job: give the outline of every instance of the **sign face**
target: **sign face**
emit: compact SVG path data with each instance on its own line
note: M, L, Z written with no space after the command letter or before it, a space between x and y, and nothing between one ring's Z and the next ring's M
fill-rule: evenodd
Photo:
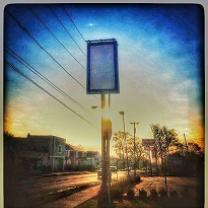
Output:
M155 139L142 139L142 144L143 146L148 148L156 146L155 145Z
M114 39L106 39L104 40L97 40L87 41L87 93L91 94L114 93L119 93L119 89L118 66L118 60L117 45L117 41Z

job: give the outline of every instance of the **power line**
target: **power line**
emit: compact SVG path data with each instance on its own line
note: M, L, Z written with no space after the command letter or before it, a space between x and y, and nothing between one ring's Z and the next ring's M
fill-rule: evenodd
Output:
M76 25L73 19L70 14L64 6L63 9L65 13L69 19L73 24L80 36L83 40L85 42L86 41L82 34Z
M26 79L31 82L36 86L47 94L54 99L59 103L69 110L77 116L82 120L86 122L90 125L94 127L94 126L91 122L86 119L81 115L67 105L55 96L41 86L37 83L31 79L26 75L23 73L16 67L12 64L7 61L6 62L13 70Z
M84 85L78 80L68 72L65 68L65 67L62 66L52 55L52 54L47 51L36 39L29 31L30 30L28 30L18 21L16 17L9 12L7 10L7 12L9 15L23 31L38 45L52 60L66 73L77 83L83 88L86 89Z
M85 55L87 55L85 53L73 37L69 31L65 26L61 20L58 16L53 10L50 6L47 6L47 7L53 15L64 29L66 33L67 33L77 46L81 52Z
M45 76L42 74L37 70L21 57L14 51L12 49L6 48L6 52L7 50L9 54L13 56L16 60L26 67L28 70L32 72L43 80L43 81L47 83L56 90L63 95L69 99L80 107L84 110L89 112L89 110L82 105L67 93L60 88L51 81Z
M47 25L40 17L32 8L29 8L32 13L38 20L47 30L54 38L67 52L84 70L85 68L75 57L69 50L58 38L54 33Z

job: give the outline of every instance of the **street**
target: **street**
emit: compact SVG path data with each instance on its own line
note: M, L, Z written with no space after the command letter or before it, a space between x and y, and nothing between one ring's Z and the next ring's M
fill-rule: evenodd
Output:
M68 207L74 207L95 196L99 190L100 179L99 181L96 173L84 173L82 174L74 175L42 176L32 177L19 181L16 185L21 192L18 192L16 189L14 194L15 198L11 203L14 204L14 207L18 207L15 205L25 206L29 203L33 202L34 207L41 204L41 207L56 207L55 204L59 203L59 207L64 207L66 203ZM121 179L126 176L126 172L122 171L117 172L112 174L112 181L117 181L115 180ZM74 189L85 186L83 189L74 191Z
M100 181L97 177L97 173L84 173L77 175L64 175L41 177L33 177L29 179L20 181L17 185L21 192L15 194L15 201L11 202L14 206L10 207L18 207L18 204L27 208L27 204L30 203L31 208L31 201L34 207L40 206L45 208L62 207L62 208L67 207L69 208L76 207L88 200L96 196L99 190L100 186ZM195 178L176 177L168 177L168 181L169 191L175 190L180 196L184 191L190 192L192 194L191 196L195 197L197 193L196 192L197 183ZM154 189L158 191L164 188L164 177L142 177L142 182L136 185L135 189L137 196L140 189L146 189L148 196L150 190ZM121 179L126 176L126 172L120 171L117 173L119 174L113 173L113 182L115 182L119 179ZM77 190L73 192L66 192L66 190L70 190L76 187L80 187L83 185L90 185L83 189ZM51 199L51 195L53 196Z
M31 190L32 194L39 193L54 192L59 190L81 185L86 184L95 184L100 183L100 180L98 180L97 173L84 173L86 174L72 175L62 175L58 176L38 177L32 178L25 180L23 180L18 184L23 187L23 189ZM117 180L117 176L119 179L125 176L127 174L123 171L118 171L118 175L115 173L112 174L113 180Z

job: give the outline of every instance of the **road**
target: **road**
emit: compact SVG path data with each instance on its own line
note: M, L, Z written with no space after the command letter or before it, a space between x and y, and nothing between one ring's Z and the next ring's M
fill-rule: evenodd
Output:
M67 197L55 201L47 204L42 208L55 208L59 207L66 208L72 208L76 207L81 204L80 203L92 198L97 195L97 194L99 190L100 186L98 185L85 190ZM188 195L195 198L197 194L197 182L195 178L177 177L168 177L169 192L170 191L175 191L180 195L185 191L190 193L192 195ZM149 192L151 189L155 189L158 191L164 188L164 177L142 177L142 182L136 185L135 188L136 193L138 196L138 191L141 189L145 189L149 196ZM126 174L122 174L121 173L120 178L125 175ZM115 174L114 176L114 180L116 178Z
M14 194L14 198L11 201L11 207L15 208L18 207L31 207L54 208L60 207L63 208L71 208L75 207L89 199L96 196L100 188L100 182L97 177L97 173L83 173L85 174L73 175L64 175L45 177L32 177L29 179L20 181L17 185L17 190ZM184 191L188 191L192 190L193 198L196 194L197 181L193 178L173 177L168 177L169 190L172 191L173 190L177 191L179 195ZM150 189L155 189L158 191L164 187L164 177L142 177L142 182L136 185L135 188L136 194L138 194L140 189L145 189L149 195ZM54 193L56 194L73 187L82 185L85 184L92 184L87 189L81 190L75 193L70 193L54 199L41 202L42 199L46 199L50 193ZM119 180L126 176L126 172L118 172L118 175L114 173L113 176L113 181Z
M24 189L30 190L32 194L39 193L50 192L54 192L59 190L81 185L86 184L93 184L100 183L100 181L97 177L97 173L85 173L87 174L71 175L65 175L46 177L40 177L32 178L28 180L24 180L19 183L19 187L20 186ZM118 171L117 174L113 172L112 177L113 181L120 179L126 175L127 174L123 171Z
M11 202L11 207L29 207L27 206L34 207L30 204L33 204L36 208L40 203L42 207L65 207L66 203L68 208L74 207L96 195L99 190L100 185L100 180L98 180L97 173L83 173L85 174L71 175L64 175L41 177L33 177L29 178L19 181L16 185L16 190L13 194L14 199L10 200ZM72 189L76 187L82 186L85 185L91 185L87 190L82 190L78 193L71 194L64 193L62 198L62 193L67 190ZM126 172L122 171L118 171L117 174L115 173L112 174L112 181L117 181L126 176ZM53 196L59 195L61 197L58 199L50 200L44 205L46 199L50 198L53 194ZM44 203L41 202L44 201Z

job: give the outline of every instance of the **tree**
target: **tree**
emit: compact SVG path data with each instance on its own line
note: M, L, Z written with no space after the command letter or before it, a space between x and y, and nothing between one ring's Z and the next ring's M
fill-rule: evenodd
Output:
M120 132L116 132L113 136L113 140L114 144L113 146L116 154L123 163L123 168L127 167L128 173L129 176L130 165L135 167L138 168L140 167L140 163L144 156L144 148L140 141L140 140L137 136L135 139L135 151L134 148L134 140L133 136L129 133L127 132L125 136L124 132L118 131Z
M157 151L159 156L161 157L162 169L163 174L165 179L165 184L166 190L168 189L167 184L167 172L166 174L167 166L167 157L169 152L169 148L175 146L177 146L179 142L178 141L177 135L174 129L169 129L166 127L165 126L161 127L157 124L153 124L152 123L151 128L153 135L154 140L155 138L155 147Z
M135 151L134 148L134 138L130 137L129 136L127 143L128 141L128 146L127 144L129 157L130 162L135 166L133 167L139 168L140 166L140 162L144 154L144 148L140 141L140 140L137 136L135 139ZM135 158L135 162L134 160Z
M193 142L189 142L188 145L188 150L190 153L199 154L201 152L201 148L198 144Z
M123 168L125 168L125 145L126 145L125 141L125 137L124 132L118 131L120 132L118 132L113 135L114 149L114 150L116 154L123 163Z
M116 154L123 163L123 168L127 167L128 173L129 176L129 170L130 172L129 165L129 159L128 142L127 142L132 136L127 132L125 133L121 131L118 132L114 133L113 137L114 147L113 145L114 149L114 150Z

